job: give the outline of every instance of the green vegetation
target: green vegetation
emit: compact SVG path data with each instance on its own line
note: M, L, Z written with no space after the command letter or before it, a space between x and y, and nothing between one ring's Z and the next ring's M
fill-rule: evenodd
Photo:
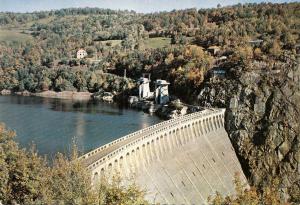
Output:
M16 29L4 30L6 29L1 29L0 32L0 42L15 42L13 41L20 43L25 43L25 42L33 39L31 35L29 34L21 33L24 32Z
M234 180L235 186L236 196L225 196L225 197L221 195L217 192L215 196L209 198L208 200L210 204L211 205L266 205L289 205L289 203L282 200L280 196L280 192L277 190L280 190L279 184L279 180L278 179L274 179L270 184L266 186L260 191L253 187L247 188L246 189L246 185L242 184L240 179L238 175L236 175Z
M213 197L209 197L208 201L210 205L262 205L260 204L269 205L285 205L296 204L298 203L290 203L283 200L281 194L283 194L282 190L280 190L280 180L276 178L274 179L268 184L263 187L259 190L254 187L248 187L242 183L238 174L236 174L234 180L235 188L235 192L236 192L235 196L223 196L217 192ZM299 200L299 194L298 197Z
M97 194L99 197L99 204L107 205L111 204L120 205L122 204L127 205L147 205L148 203L145 199L145 194L146 192L142 190L137 186L133 183L126 186L122 185L123 183L124 185L124 179L121 178L117 172L108 183L108 179L103 179L100 183L100 185Z
M127 79L97 70L93 71L94 67L91 67L90 70L72 69L65 67L58 68L57 70L46 69L41 66L29 66L18 70L12 73L8 71L2 75L4 76L3 80L9 79L11 75L14 76L11 80L19 83L14 84L7 84L7 89L23 91L26 90L33 92L38 92L50 90L59 91L85 91L96 92L100 90L111 92L116 92L120 93L124 91L133 87L134 83L129 79ZM82 63L72 59L69 63L79 64ZM46 61L45 64L49 65L51 62Z
M122 40L107 40L105 41L101 41L101 44L104 45L112 47L119 46L121 45Z
M247 65L254 60L271 63L284 60L282 54L289 55L292 59L295 54L295 45L299 40L299 3L292 3L288 4L256 4L238 5L224 8L201 10L191 9L150 14L139 14L132 12L92 8L76 9L68 9L22 14L0 13L0 26L4 28L13 28L13 30L1 29L3 40L0 44L0 89L10 89L16 91L28 90L32 92L37 92L48 89L58 91L67 90L90 91L95 92L99 90L121 92L117 89L111 88L107 84L113 85L115 80L119 81L119 77L113 77L112 81L103 76L95 89L85 85L92 73L99 72L123 76L124 70L128 71L126 76L136 79L144 72L151 73L154 78L164 78L172 83L171 92L175 90L177 95L183 97L185 101L191 100L189 96L195 96L194 91L199 89L210 69L214 68L216 60L223 54L228 59L222 67L226 68L238 65ZM81 60L74 59L79 48L84 48L88 53L88 58ZM212 45L218 46L221 50L217 56L208 52L207 48ZM262 40L261 44L252 44L248 41L258 39ZM21 29L30 34L10 33ZM97 59L96 63L88 60ZM31 38L35 41L25 41ZM194 51L189 51L192 45ZM18 42L12 42L16 38ZM77 75L77 80L73 77Z
M145 40L145 48L154 49L161 48L165 48L169 46L170 46L171 42L171 38L159 37L155 37L157 38L150 38Z
M36 20L29 21L24 24L22 24L22 28L25 30L30 30L31 26L33 26L33 25L38 23L41 24L47 24L51 22L51 21L55 19L55 17L54 16L50 16L46 18L43 18ZM18 25L17 27L19 27Z

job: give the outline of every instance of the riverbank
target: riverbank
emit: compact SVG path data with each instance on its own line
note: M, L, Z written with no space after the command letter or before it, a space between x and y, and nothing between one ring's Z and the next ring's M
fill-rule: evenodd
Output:
M0 93L2 95L13 95L30 96L34 96L50 98L66 99L81 100L88 100L92 99L92 97L93 93L87 92L66 91L59 92L51 91L46 91L37 93L33 93L28 91L17 92L13 92L9 90L2 90Z
M13 92L9 90L2 90L0 93L2 95L11 95L30 96L34 96L46 98L68 99L72 100L81 101L88 101L93 99L97 101L101 101L107 103L117 102L117 104L128 104L131 109L140 110L146 113L154 114L160 118L165 119L173 119L184 115L190 113L201 110L200 107L189 106L184 104L178 99L171 102L165 105L158 105L151 101L144 100L140 102L136 96L132 96L128 97L127 102L123 100L117 100L116 93L113 93L101 91L95 93L87 92L67 91L57 92L48 90L43 92L35 93L30 92L25 90L21 92ZM132 98L136 99L131 102L131 101Z
M87 92L83 92L65 91L60 92L50 91L43 91L45 92L35 93L30 94L33 96L43 97L52 98L66 99L83 100L88 100L92 99L92 97L93 93Z

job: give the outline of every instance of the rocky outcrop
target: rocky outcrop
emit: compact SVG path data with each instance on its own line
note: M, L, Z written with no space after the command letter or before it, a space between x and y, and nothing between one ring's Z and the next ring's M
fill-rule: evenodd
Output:
M157 115L163 118L168 119L174 119L187 114L187 113L191 113L191 110L178 99L173 101L172 101L166 106L161 106L160 109L157 110Z
M261 187L265 184L270 182L275 178L279 179L283 195L298 203L300 199L300 112L300 87L299 83L300 75L300 66L294 64L293 66L283 65L280 67L281 72L261 72L258 70L247 71L241 68L232 68L230 72L230 77L222 81L214 83L207 83L199 93L198 102L201 106L223 107L227 107L226 116L226 128L228 133L242 164L243 168L251 183L257 187Z
M0 91L0 94L3 95L10 95L11 93L11 91L6 89L4 89Z
M93 99L102 101L110 103L114 101L114 96L116 95L110 92L98 91L100 92L97 92L92 95Z
M33 94L26 90L23 91L17 92L14 93L17 95L25 96L29 96Z

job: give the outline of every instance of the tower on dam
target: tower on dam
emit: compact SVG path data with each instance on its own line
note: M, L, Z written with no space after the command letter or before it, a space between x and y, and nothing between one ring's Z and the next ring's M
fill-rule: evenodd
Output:
M147 198L150 203L171 204L207 204L207 197L214 195L217 191L223 194L234 194L235 191L233 182L235 174L239 174L242 181L247 182L233 148L224 127L224 115L225 109L211 109L191 114L175 119L169 120L141 130L123 137L90 152L82 156L81 158L91 174L93 184L103 176L109 176L117 172L124 178L130 178L134 177L135 182L147 191Z

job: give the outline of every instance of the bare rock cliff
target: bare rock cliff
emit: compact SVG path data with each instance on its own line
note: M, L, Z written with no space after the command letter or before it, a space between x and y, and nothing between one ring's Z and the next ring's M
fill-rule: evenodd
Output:
M236 67L229 70L227 79L211 82L208 81L198 96L198 104L203 106L222 107L226 107L226 128L238 156L242 164L245 173L248 177L251 184L260 187L276 178L280 179L280 185L283 196L297 202L300 202L300 69L299 62L291 62L288 64L282 64L272 68L247 69Z

